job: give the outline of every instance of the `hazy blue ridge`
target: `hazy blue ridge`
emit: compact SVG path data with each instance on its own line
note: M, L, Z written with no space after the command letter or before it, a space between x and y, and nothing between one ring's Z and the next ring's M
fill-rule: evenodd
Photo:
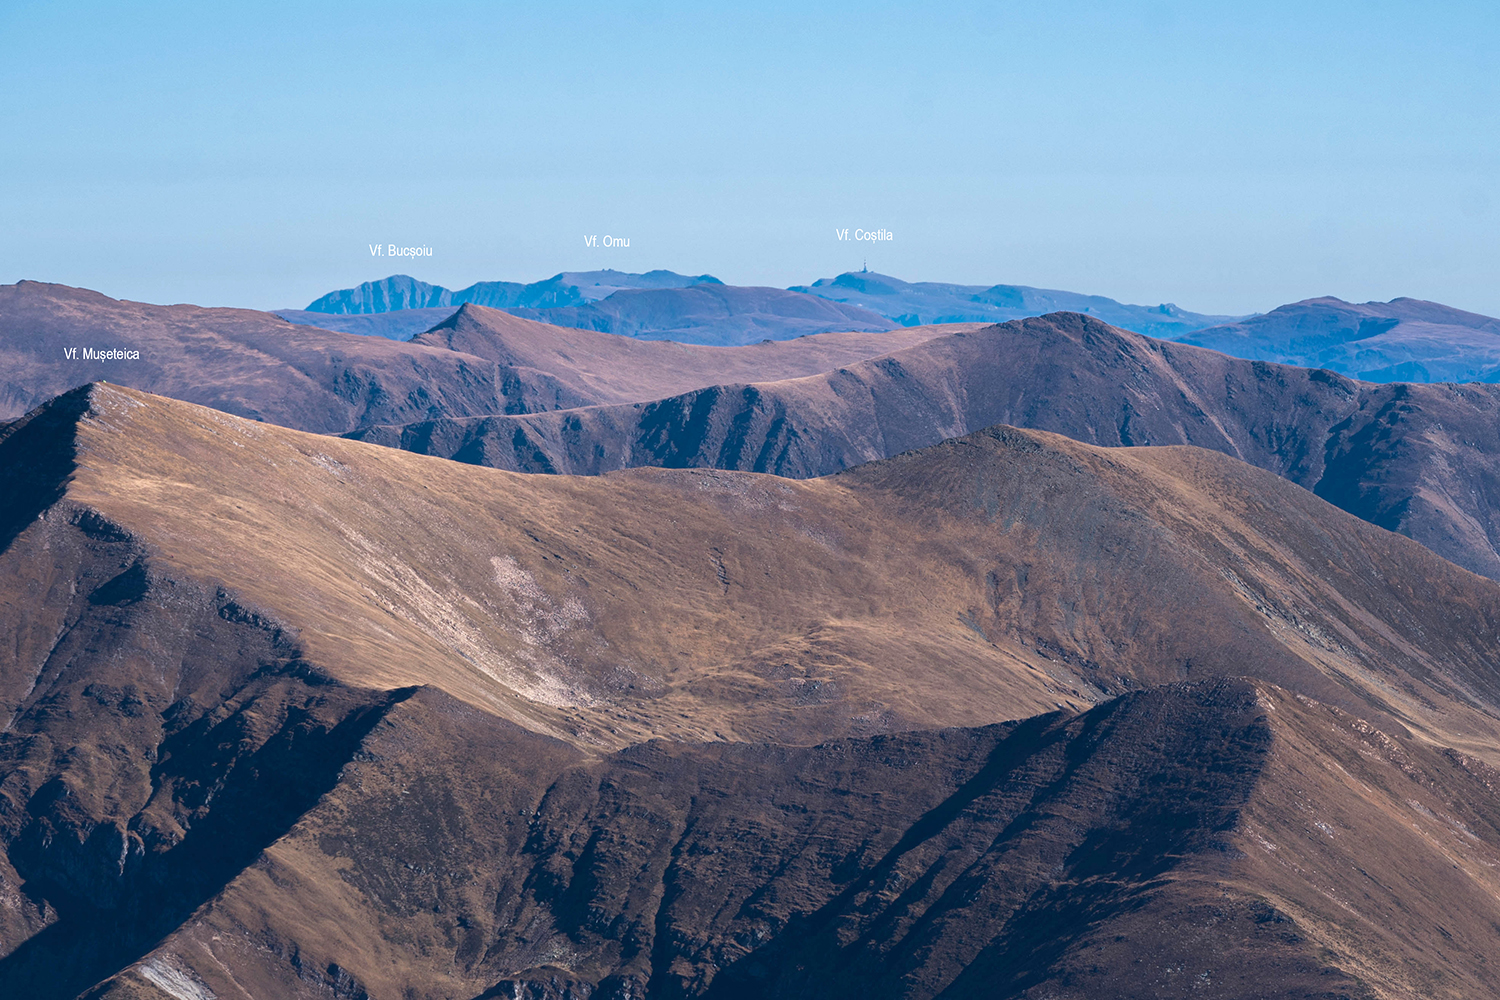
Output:
M453 308L467 302L502 309L535 320L648 339L669 339L696 343L725 344L784 339L833 330L872 330L944 322L999 322L1064 310L1083 312L1135 332L1164 338L1237 318L1194 314L1169 304L1152 307L1125 305L1104 297L1010 285L974 286L927 282L913 283L871 272L850 273L785 290L727 286L711 275L688 276L661 269L640 274L603 270L561 273L533 284L488 280L454 291L401 274L323 295L301 313L376 316L403 310ZM403 339L421 332L413 321L346 324L339 329ZM298 314L293 321L325 326L330 324ZM811 305L814 300L824 300L832 309Z
M1196 314L1169 303L1155 306L1127 305L1105 297L1063 291L1010 285L979 286L931 282L909 282L874 272L851 272L790 289L843 303L860 306L905 326L958 322L1000 322L1064 311L1084 313L1121 328L1164 339L1193 330L1234 321L1241 317Z
M515 315L544 322L643 339L662 339L688 343L729 346L771 340L785 340L811 334L839 331L880 332L896 328L896 323L863 308L783 289L703 283L687 288L621 289L598 301L570 307L538 309L514 308L507 310Z
M394 275L377 281L366 282L354 288L339 290L325 294L308 305L305 311L339 315L367 314L453 305L452 294L448 289L420 281L408 275Z
M711 275L685 276L663 269L640 274L601 270L584 272L565 272L531 284L501 281L482 281L457 291L423 282L407 275L394 275L351 288L330 292L313 301L302 311L341 315L372 314L403 310L430 308L470 303L497 308L556 308L600 300L622 289L661 289L723 284Z
M323 295L306 310L287 310L278 314L295 323L405 340L445 319L459 305L470 303L501 309L518 316L549 323L641 338L724 345L783 339L831 331L884 331L898 324L864 308L778 288L730 286L710 275L687 276L660 269L642 274L603 270L563 273L531 284L498 281L482 282L454 291L401 274Z
M1400 297L1389 302L1349 303L1329 296L1281 306L1269 312L1236 322L1180 334L1170 339L1208 348L1241 358L1290 364L1308 368L1326 368L1355 379L1373 382L1500 382L1500 320L1423 300Z

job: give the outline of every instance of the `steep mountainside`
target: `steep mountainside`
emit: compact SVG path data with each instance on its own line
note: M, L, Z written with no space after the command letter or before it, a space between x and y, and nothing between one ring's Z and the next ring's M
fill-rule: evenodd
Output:
M1351 377L1374 382L1500 382L1500 319L1474 314L1436 303L1406 298L1357 305L1326 296L1280 307L1266 314L1181 335L1161 334L1180 342L1212 348L1237 357L1332 369Z
M287 430L115 386L74 391L6 428L0 438L0 843L0 994L161 997L912 996L1469 996L1493 992L1500 842L1493 770L1500 738L1500 589L1267 473L1204 449L1100 449L1041 432L997 428L824 479L797 482L744 473L642 469L600 478L522 476Z
M999 423L1044 429L1104 446L1189 444L1222 452L1286 477L1373 523L1408 535L1473 571L1500 579L1500 391L1496 387L1357 383L1330 372L1239 360L1206 350L1144 338L1075 314L1060 314L936 337L909 348L810 378L712 387L657 401L510 417L428 421L359 431L360 439L517 471L593 474L632 466L705 467L759 471L800 478L822 475Z
M960 322L1002 322L1063 311L1083 313L1120 328L1156 337L1175 339L1177 335L1226 322L1233 317L1195 314L1168 303L1152 307L1123 304L1105 297L1012 285L972 286L934 282L907 282L871 271L851 272L790 289L867 309L905 326Z

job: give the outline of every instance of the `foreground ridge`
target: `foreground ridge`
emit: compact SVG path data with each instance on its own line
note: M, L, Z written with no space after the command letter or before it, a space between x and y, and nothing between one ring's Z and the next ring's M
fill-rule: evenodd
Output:
M91 385L53 401L0 432L4 661L0 663L0 993L44 997L915 996L1474 996L1491 992L1500 838L1494 788L1500 588L1267 472L1198 448L1100 449L1048 433L999 427L821 479L798 481L733 471L644 469L591 478L525 476L288 430L116 386Z

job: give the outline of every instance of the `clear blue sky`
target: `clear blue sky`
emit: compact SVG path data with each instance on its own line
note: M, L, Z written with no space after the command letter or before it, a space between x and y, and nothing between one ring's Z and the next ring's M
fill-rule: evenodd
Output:
M534 280L565 269L665 267L745 284L799 284L862 265L911 280L1033 284L1216 312L1248 312L1323 293L1360 301L1408 294L1500 316L1500 3L1351 2L886 4L882 3L370 3L122 4L0 1L0 282L26 277L83 285L125 298L267 307L301 306L321 292L401 270L454 288L481 279ZM431 245L434 256L408 266L370 257L371 242ZM887 228L896 240L876 245L837 242L835 228ZM628 237L630 249L585 248L585 234Z

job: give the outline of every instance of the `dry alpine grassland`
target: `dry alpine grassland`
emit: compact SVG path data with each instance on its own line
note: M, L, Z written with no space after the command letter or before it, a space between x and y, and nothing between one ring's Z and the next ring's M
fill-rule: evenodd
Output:
M1201 448L1101 448L1003 425L828 477L797 480L733 471L638 469L594 477L528 476L286 429L112 384L70 391L2 431L0 767L0 987L6 995L145 997L1123 996L1472 997L1500 992L1490 960L1500 942L1500 804L1496 798L1500 588L1265 471Z

